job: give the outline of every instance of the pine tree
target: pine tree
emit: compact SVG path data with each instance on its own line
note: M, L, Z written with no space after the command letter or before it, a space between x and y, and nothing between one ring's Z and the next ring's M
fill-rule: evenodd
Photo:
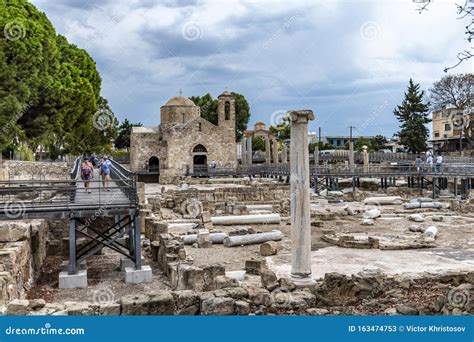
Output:
M400 131L397 133L400 139L400 143L408 148L412 152L418 153L426 150L427 146L426 141L429 135L429 131L426 125L432 120L428 117L429 113L429 103L423 103L424 91L420 91L420 85L414 83L412 79L410 79L405 97L401 105L394 110L394 114L400 123Z

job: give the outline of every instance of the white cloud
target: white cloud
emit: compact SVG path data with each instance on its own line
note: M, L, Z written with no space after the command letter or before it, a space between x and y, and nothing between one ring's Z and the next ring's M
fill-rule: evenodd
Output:
M410 77L422 83L425 88L444 75L443 68L456 62L455 55L467 45L464 39L464 23L456 19L456 7L452 1L437 1L430 5L429 11L418 14L412 1L302 1L284 2L254 1L174 1L157 3L153 1L93 1L83 2L32 0L36 5L47 14L59 32L80 47L86 47L96 61L103 78L103 90L117 116L149 124L157 124L159 106L182 87L188 96L211 92L215 96L226 87L242 93L249 99L252 113L251 123L268 119L274 110L305 107L314 109L318 117L313 128L324 122L325 131L332 133L344 133L348 122L361 122L371 114L373 108L387 102L379 118L380 123L367 128L367 134L381 133L390 135L398 129L391 111L401 98ZM197 23L199 38L183 37L183 24ZM471 71L472 64L464 63L453 72Z

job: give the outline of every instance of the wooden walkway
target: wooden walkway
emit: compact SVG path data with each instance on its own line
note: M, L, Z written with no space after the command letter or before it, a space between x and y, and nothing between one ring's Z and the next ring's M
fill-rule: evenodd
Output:
M80 205L99 205L126 204L130 203L129 199L113 179L110 179L108 185L109 191L106 191L103 186L101 177L98 169L94 169L94 176L90 184L90 193L87 192L85 186L85 182L80 179L77 180L76 185L77 189L73 203Z

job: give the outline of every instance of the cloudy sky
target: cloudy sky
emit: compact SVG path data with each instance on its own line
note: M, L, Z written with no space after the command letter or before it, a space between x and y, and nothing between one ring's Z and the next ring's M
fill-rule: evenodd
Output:
M59 33L81 48L85 48L95 60L103 79L102 92L119 118L150 125L159 125L159 110L166 100L182 91L184 96L201 95L209 92L215 97L226 89L244 94L251 106L250 128L255 122L276 123L288 109L312 109L317 117L309 126L314 131L321 126L324 134L347 134L350 126L355 126L357 135L383 134L389 137L398 130L398 124L393 115L393 109L401 100L410 76L425 89L444 75L443 69L456 63L456 54L468 46L464 34L465 21L457 20L455 1L434 1L422 15L415 11L417 5L410 0L390 1L231 1L200 1L184 0L170 1L134 0L31 0L39 9L45 12ZM453 72L473 71L472 61L459 66Z

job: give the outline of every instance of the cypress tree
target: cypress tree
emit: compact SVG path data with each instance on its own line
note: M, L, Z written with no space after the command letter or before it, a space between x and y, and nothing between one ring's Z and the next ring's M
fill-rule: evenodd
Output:
M424 91L420 91L420 85L414 83L412 79L410 79L407 90L404 95L404 99L401 105L397 106L394 110L394 114L400 123L400 131L397 133L400 139L400 143L408 148L412 152L419 153L425 151L427 147L426 141L429 135L429 130L425 125L432 121L429 117L429 103L423 103Z

